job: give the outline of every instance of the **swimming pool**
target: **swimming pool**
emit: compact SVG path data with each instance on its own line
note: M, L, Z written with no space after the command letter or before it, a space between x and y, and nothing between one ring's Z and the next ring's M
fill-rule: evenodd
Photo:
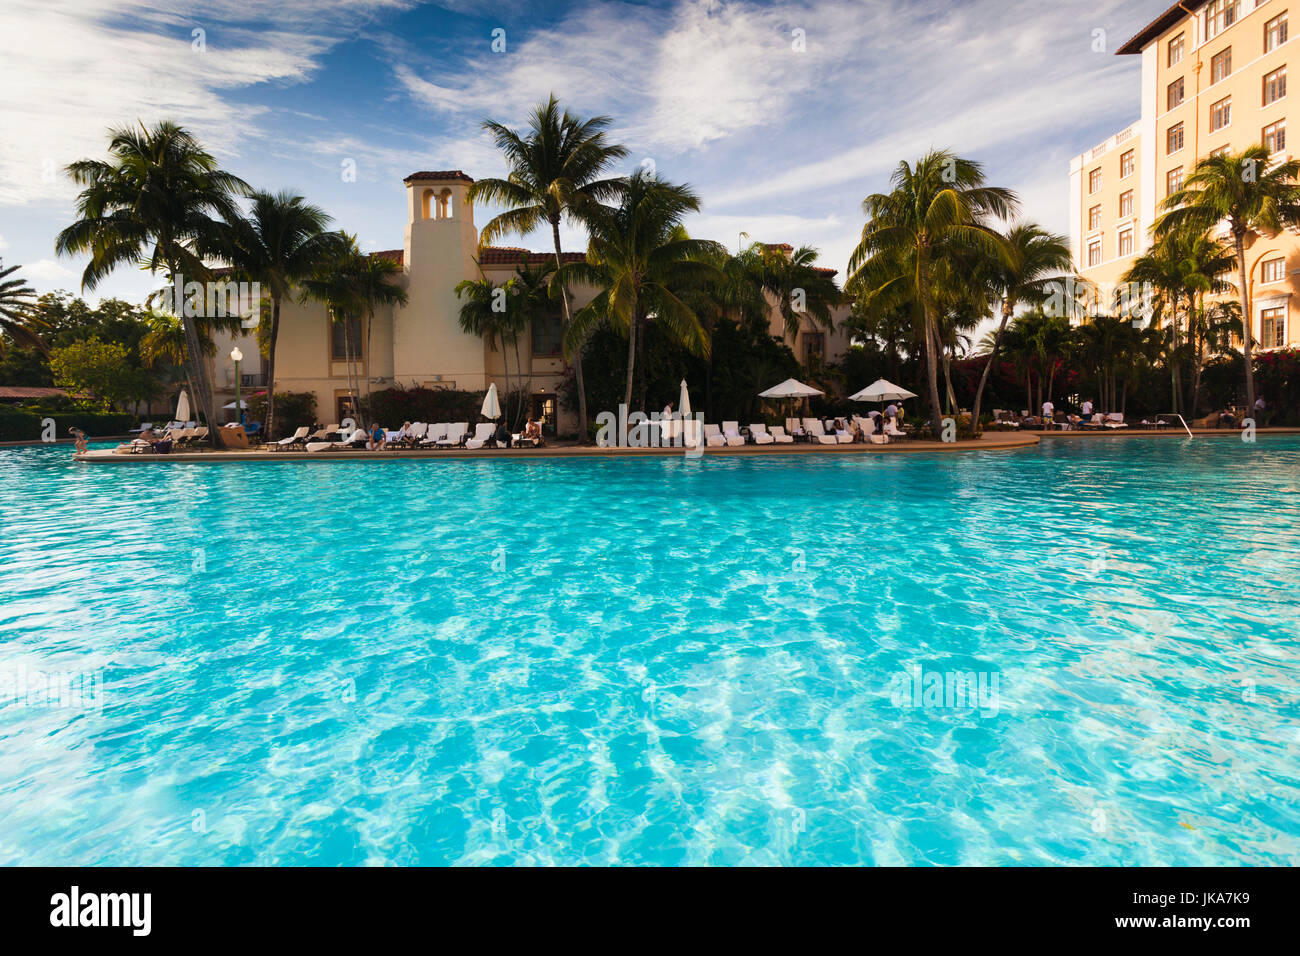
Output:
M744 458L105 466L74 465L68 448L0 450L0 670L29 696L0 702L0 864L1296 864L1300 851L1300 439L1047 442L1033 450L952 455ZM54 674L70 676L43 697L31 688Z

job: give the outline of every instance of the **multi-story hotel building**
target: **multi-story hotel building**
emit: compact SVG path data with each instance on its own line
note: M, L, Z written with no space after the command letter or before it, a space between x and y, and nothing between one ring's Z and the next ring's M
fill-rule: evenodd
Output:
M395 385L482 391L495 382L504 395L507 355L460 329L457 283L482 276L502 284L527 260L535 265L554 256L554 252L495 247L481 248L468 191L474 180L460 170L413 173L404 180L406 216L404 247L371 254L392 259L402 267L397 282L408 294L407 304L377 308L372 322L358 315L345 337L343 323L332 322L323 303L284 301L277 350L276 391L312 392L322 421L338 422L353 415L347 354L359 355L360 378L377 391ZM533 411L553 433L577 432L576 413L562 406L557 393L569 369L562 350L562 318L558 305L547 321L526 329L520 337L520 369L511 347L509 386L526 390ZM232 400L238 385L246 395L267 385L257 341L251 332L235 339L220 334L211 370L218 405ZM835 309L833 329L822 329L806 316L791 348L804 364L840 359L849 346L849 333L841 327L849 306ZM772 335L785 338L784 321L773 299L768 326ZM594 298L595 289L578 287L571 290L575 310ZM236 345L245 358L238 368L229 356ZM677 397L651 396L654 409ZM564 252L566 262L584 258L584 252ZM788 245L776 244L768 248L789 253Z
M1079 273L1106 290L1117 284L1134 259L1150 247L1150 227L1159 216L1164 198L1178 189L1198 160L1223 150L1237 152L1262 141L1277 160L1289 160L1287 70L1298 48L1290 41L1288 0L1185 0L1170 7L1120 48L1117 54L1141 57L1140 120L1070 162L1071 241ZM1277 237L1251 236L1246 255L1254 337L1261 349L1300 344L1300 299L1300 238L1287 230Z

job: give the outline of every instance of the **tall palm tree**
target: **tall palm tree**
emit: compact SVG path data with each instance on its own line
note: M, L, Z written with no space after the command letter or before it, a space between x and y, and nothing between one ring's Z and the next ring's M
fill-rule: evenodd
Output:
M668 183L637 172L627 179L618 207L592 210L587 221L591 236L585 262L563 264L554 277L561 288L575 281L594 286L601 290L590 303L573 316L565 339L566 352L575 353L595 327L605 323L628 336L628 357L624 404L631 408L634 376L638 358L644 358L642 327L651 317L670 337L696 355L706 356L710 350L707 335L697 314L683 298L688 290L700 289L717 279L717 268L708 260L719 253L718 243L690 238L681 226L682 215L699 209L699 199L689 187ZM642 405L645 390L643 374Z
M492 352L501 349L505 372L507 399L510 393L510 379L508 342L517 341L521 325L520 292L513 277L500 286L484 276L476 280L464 280L456 285L455 292L461 303L458 320L461 331L483 338Z
M195 394L193 382L190 378L187 360L187 345L185 332L180 319L174 314L151 310L147 319L148 327L138 343L142 363L151 368L161 364L170 365L180 368L190 394ZM203 335L201 339L202 354L208 359L216 355L217 349L210 335Z
M374 254L360 256L353 269L348 270L347 276L351 279L355 298L360 305L365 317L365 332L366 340L364 353L367 363L371 354L371 336L375 312L378 307L389 307L408 304L409 295L398 283L402 275L402 268L394 259ZM365 413L368 427L372 424L371 377L367 373L365 386L367 407Z
M1226 153L1201 159L1186 178L1183 188L1168 196L1163 203L1164 213L1153 226L1158 238L1175 232L1204 234L1223 222L1227 224L1236 255L1239 281L1238 295L1243 319L1243 352L1245 364L1247 409L1254 409L1255 394L1252 358L1253 331L1245 250L1250 233L1274 236L1286 227L1300 224L1300 188L1296 181L1300 173L1300 160L1291 160L1270 166L1270 151L1262 144L1256 144L1239 153Z
M488 222L480 233L480 243L485 246L501 236L513 233L523 235L546 223L551 229L557 270L562 264L559 224L563 220L584 222L590 211L600 203L617 198L620 180L603 177L609 166L629 153L625 147L607 142L606 131L613 119L604 115L583 119L561 108L554 94L533 110L526 133L519 133L491 120L482 124L506 158L510 170L506 179L492 178L477 180L466 193L470 202L481 200L507 206L507 210ZM587 440L588 418L580 350L572 355L579 405L580 441ZM559 290L566 329L572 320L567 291L562 283Z
M1072 256L1068 240L1031 222L1013 224L1004 234L1005 256L992 257L987 263L992 284L1001 303L1001 319L991 341L987 360L981 373L972 408L973 427L979 428L983 396L1006 326L1020 304L1042 305L1066 282L1072 271Z
M209 279L211 274L202 257L219 232L219 220L232 221L238 214L236 198L251 192L245 181L219 168L215 159L184 129L168 121L151 127L126 127L109 130L109 161L85 159L70 164L66 170L82 189L77 199L78 220L59 233L55 249L60 256L89 253L90 259L82 275L82 289L92 289L121 264L145 265L153 273L162 271L170 281ZM199 318L177 302L187 343L187 359L199 404L211 426L217 422L208 367L202 354ZM212 444L221 445L220 428L209 429Z
M275 366L282 303L302 281L314 275L335 252L342 239L341 233L326 231L332 219L323 210L288 191L273 193L253 192L250 212L228 223L219 253L243 279L263 285L271 303L269 330L265 337L267 394L265 433L273 438L275 411Z
M350 401L354 415L360 416L359 389L354 381L357 377L357 343L352 342L352 324L366 308L359 295L356 277L361 271L362 254L355 244L355 237L347 236L343 246L321 264L316 274L300 282L299 302L314 300L324 304L331 324L343 328L345 360Z
M1004 188L986 186L982 165L943 150L930 151L913 164L901 161L891 179L891 193L869 195L862 204L867 217L861 240L850 257L848 292L884 300L884 304L913 300L919 305L933 430L937 439L942 433L938 384L938 320L934 276L936 262L961 251L982 250L989 255L1001 255L1002 239L986 221L989 217L1010 218L1019 206L1015 194Z
M10 278L21 266L4 267L0 261L0 331L8 335L18 345L34 347L48 358L49 348L37 331L38 324L29 311L34 304L36 292L23 278ZM0 338L0 351L4 347L2 338Z

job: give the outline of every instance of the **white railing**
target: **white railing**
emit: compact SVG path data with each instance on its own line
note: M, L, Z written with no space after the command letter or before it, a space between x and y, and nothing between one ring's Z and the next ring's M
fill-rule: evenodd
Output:
M1164 413L1164 417L1170 417L1177 418L1182 424L1188 435L1189 439L1195 438L1190 428L1181 414L1175 413Z

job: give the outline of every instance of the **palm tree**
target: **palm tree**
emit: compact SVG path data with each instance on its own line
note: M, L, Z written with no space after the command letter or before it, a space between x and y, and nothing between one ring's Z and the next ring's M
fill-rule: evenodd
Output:
M832 310L842 301L842 294L828 271L815 265L819 253L814 247L802 246L791 251L781 246L762 246L757 279L762 288L774 297L782 317L785 337L793 345L800 330L803 315L809 316L814 325L830 329L833 324Z
M507 399L510 393L510 377L507 345L512 339L517 342L521 324L520 308L515 308L520 292L513 277L500 286L484 276L476 280L465 280L455 285L456 296L462 301L459 312L459 325L463 332L483 338L492 351L496 351L499 343L502 352L505 371Z
M1226 153L1201 159L1187 177L1183 188L1168 196L1163 203L1164 213L1154 225L1157 238L1173 233L1205 234L1222 222L1227 224L1236 256L1239 282L1238 294L1243 320L1243 350L1246 380L1246 407L1253 410L1255 400L1254 377L1252 362L1253 321L1251 316L1245 251L1247 236L1252 233L1274 236L1286 227L1300 224L1300 186L1295 182L1300 174L1300 160L1291 160L1270 166L1270 152L1263 144L1256 144L1239 153Z
M239 217L228 223L220 255L247 281L259 283L266 288L271 304L269 331L265 338L267 393L265 433L273 438L275 410L275 364L282 302L299 283L314 275L335 252L342 238L340 233L326 231L331 219L322 209L287 191L273 194L259 191L252 194L252 205L247 217Z
M1042 305L1063 285L1072 271L1072 256L1068 240L1030 221L1012 225L1004 234L1005 256L991 258L988 262L992 283L1001 302L1001 319L991 341L987 360L981 373L972 408L972 427L979 428L983 394L1007 325L1019 304Z
M367 363L371 354L371 334L376 307L406 305L409 300L408 293L397 284L402 274L402 268L394 259L374 254L360 257L355 263L355 268L348 271L348 276L352 282L355 299L360 305L366 320L365 329L366 341L364 353ZM370 376L366 375L366 415L368 428L372 423Z
M1202 306L1195 310L1189 329L1193 352L1194 372L1191 397L1188 407L1193 418L1199 414L1201 380L1208 356L1230 352L1233 339L1242 337L1242 327L1239 304L1231 301L1218 301L1206 308Z
M709 257L718 255L719 244L689 237L679 223L684 213L699 210L699 199L689 187L668 183L637 172L627 179L617 208L600 207L589 212L588 225L591 235L586 261L562 265L554 277L560 288L576 280L601 290L590 303L573 316L565 338L566 352L576 353L595 326L605 323L628 336L628 357L624 404L631 408L634 374L638 359L644 357L643 325L651 318L677 342L694 354L705 357L709 352L708 337L696 312L682 299L688 290L700 290L719 276ZM642 406L645 398L645 377L643 373Z
M510 171L505 179L493 178L477 180L466 193L470 202L482 200L503 205L509 208L486 224L480 234L480 244L486 246L498 237L513 233L524 235L543 224L550 224L557 270L562 264L559 225L562 219L584 221L594 206L618 197L620 180L601 177L611 164L629 154L625 147L607 142L605 131L613 120L605 115L582 119L561 108L554 95L534 109L525 135L490 120L482 124L506 158ZM588 418L580 350L572 356L578 395L581 442L587 439ZM566 288L562 284L559 290L566 329L572 320Z
M8 335L17 345L34 347L48 358L49 348L36 330L37 324L30 311L36 291L21 278L8 278L22 266L12 266L5 269L0 261L0 331ZM4 348L3 338L0 336L0 351Z
M359 390L354 382L357 375L356 365L357 351L351 335L353 321L360 316L365 306L360 299L356 277L360 272L362 255L355 243L355 237L345 236L344 245L321 264L316 274L301 281L299 299L303 303L310 299L324 303L331 324L341 325L344 335L344 346L350 403L354 414L360 416L359 401Z
M188 372L186 335L180 319L174 314L151 310L147 319L148 327L138 343L142 363L151 368L161 364L171 365L181 369L190 394L194 394L194 386ZM201 347L206 358L214 357L217 351L215 343L208 334L201 337Z
M163 122L151 127L110 129L109 161L84 159L68 165L67 172L82 189L77 201L78 220L60 232L55 242L58 255L89 254L91 258L82 275L82 289L92 289L121 264L144 265L154 274L161 270L172 284L184 277L205 281L211 274L202 257L220 231L218 220L232 221L239 213L235 198L251 192L243 180L219 168L215 159L188 132L173 123ZM211 426L217 421L208 366L202 356L200 325L192 310L175 301L174 307L180 311L187 344L187 359L198 402ZM220 446L220 428L209 429L210 441Z
M991 255L1001 255L1002 238L985 221L987 217L1010 218L1019 204L1014 194L1006 189L986 186L982 166L947 151L931 151L913 164L901 162L891 178L891 193L869 195L862 204L867 216L861 240L850 257L849 292L883 300L884 305L914 300L919 307L934 435L941 438L940 404L938 386L938 320L934 276L936 263L955 253L980 249Z

